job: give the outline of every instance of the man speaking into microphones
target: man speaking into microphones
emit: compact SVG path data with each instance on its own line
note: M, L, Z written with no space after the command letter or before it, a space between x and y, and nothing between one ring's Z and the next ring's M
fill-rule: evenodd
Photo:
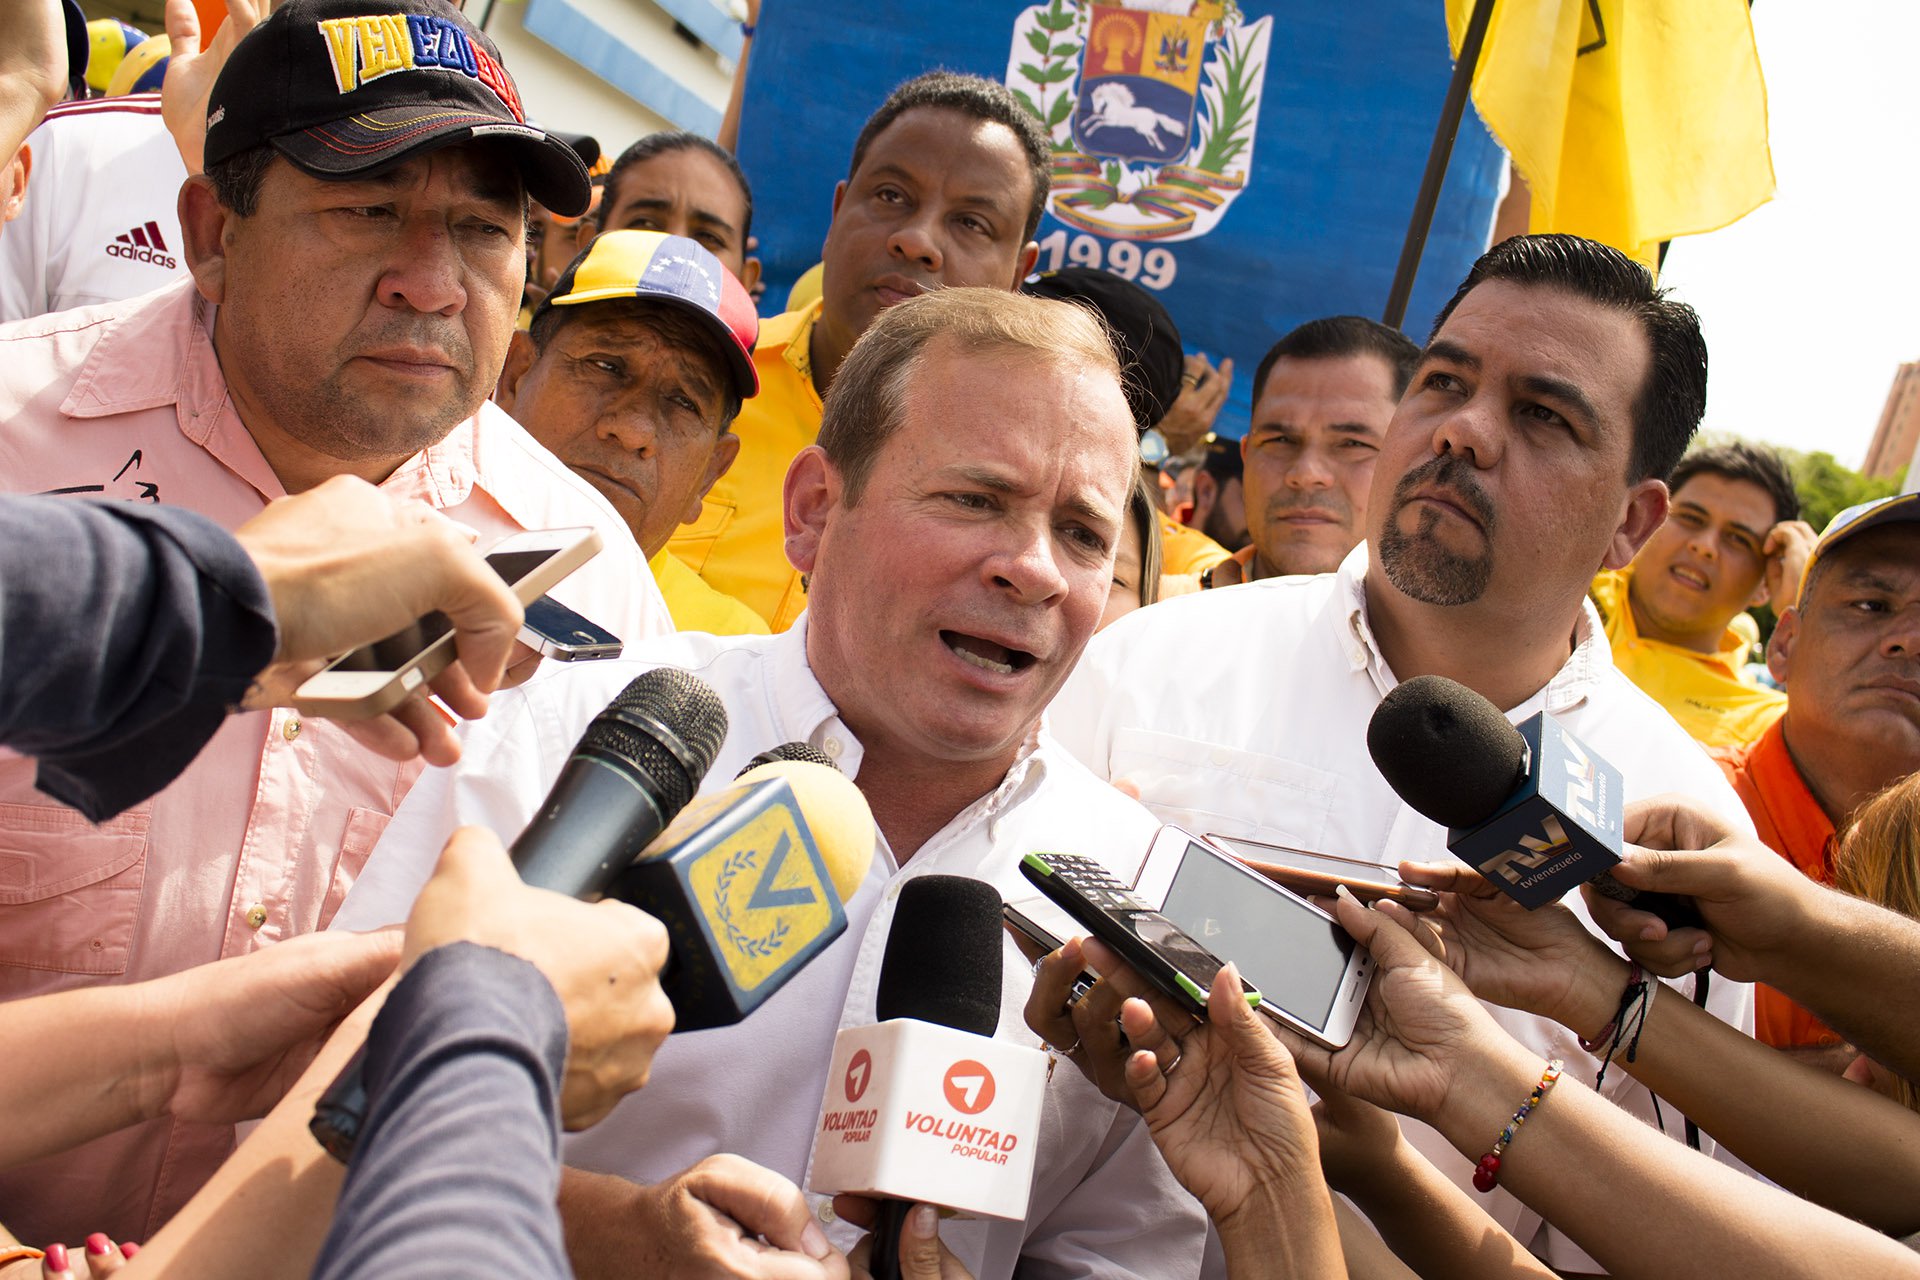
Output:
M1102 614L1138 456L1114 351L1097 323L1077 307L993 290L948 288L885 309L835 373L817 446L801 451L785 481L786 553L809 583L808 611L791 630L769 637L686 634L630 647L623 659L552 672L495 698L487 718L466 727L459 767L425 775L383 837L335 923L361 929L401 918L448 832L465 823L517 832L539 806L583 727L629 679L650 667L677 666L712 686L725 706L729 729L691 811L734 787L734 772L776 743L803 742L825 753L870 804L874 850L844 906L845 929L763 996L754 961L783 966L808 925L800 894L804 849L789 835L698 825L674 854L656 844L634 873L653 878L654 904L686 903L685 924L712 943L713 969L684 975L733 1020L675 1034L656 1057L648 1085L594 1130L568 1140L560 1197L572 1262L580 1277L699 1274L840 1278L863 1229L837 1216L828 1193L803 1191L839 1032L878 1023L883 953L910 885L926 875L971 877L1009 898L1030 894L1017 860L1035 848L1087 854L1130 881L1158 829L1149 813L1066 756L1041 720ZM1205 1216L1165 1167L1137 1115L1061 1065L1043 1076L1038 1125L1009 1152L954 1107L932 1119L945 1143L1032 1162L1025 1212L942 1222L939 1240L979 1280L1024 1276L1164 1280L1198 1274ZM995 1045L1046 1061L1022 1016L1032 975L1003 936L997 1024L980 1031ZM961 1071L951 1082L960 1101L980 1105L985 1082ZM972 1058L1006 1084L985 1050ZM928 928L907 933L936 948Z

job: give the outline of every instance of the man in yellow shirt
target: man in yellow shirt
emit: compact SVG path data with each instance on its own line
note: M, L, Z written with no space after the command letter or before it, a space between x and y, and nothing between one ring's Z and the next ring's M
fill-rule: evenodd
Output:
M790 625L806 607L805 583L786 558L782 493L788 465L818 435L823 399L841 363L874 318L889 305L938 287L970 285L1014 289L1031 269L1039 251L1032 240L1047 198L1051 157L1045 134L1003 86L976 76L934 71L899 86L867 122L855 144L848 177L837 186L823 256L823 293L817 302L767 321L754 354L761 391L738 418L739 456L710 492L698 517L676 531L668 548L711 586L743 602L779 631ZM965 423L965 406L954 406L956 429Z
M676 628L722 634L765 634L768 628L756 613L708 585L664 550L668 538L730 464L740 444L730 425L759 386L751 356L759 323L743 286L708 249L688 238L651 231L622 230L603 233L561 273L551 293L535 308L529 330L514 334L495 398L498 404L612 503L646 552Z
M1778 609L1791 604L1798 587L1798 571L1814 541L1813 530L1798 518L1799 504L1790 474L1777 454L1764 447L1739 442L1694 450L1677 465L1669 481L1672 496L1669 516L1625 569L1599 574L1590 593L1605 623L1616 666L1676 719L1696 740L1709 747L1734 747L1757 738L1785 711L1786 696L1743 677L1751 637L1733 624L1746 608L1772 599Z

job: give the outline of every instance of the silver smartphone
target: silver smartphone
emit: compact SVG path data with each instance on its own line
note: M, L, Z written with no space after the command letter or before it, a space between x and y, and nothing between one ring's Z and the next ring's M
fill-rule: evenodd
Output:
M1349 1041L1372 975L1372 957L1325 911L1247 867L1202 838L1168 825L1157 835L1134 892L1213 953L1236 964L1243 978L1264 994L1258 1010L1328 1048L1339 1049Z

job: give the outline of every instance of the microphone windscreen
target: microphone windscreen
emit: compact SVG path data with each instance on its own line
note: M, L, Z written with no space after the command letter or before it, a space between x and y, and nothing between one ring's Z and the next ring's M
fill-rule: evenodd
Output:
M998 891L983 881L958 876L926 875L906 880L899 894L877 984L876 1011L880 1022L903 1017L942 1025L985 1037L994 1036L999 1022L1002 974L1002 903Z
M1448 828L1471 828L1489 819L1514 793L1527 775L1527 742L1495 705L1476 692L1446 677L1426 675L1401 683L1384 698L1368 723L1367 744L1374 763L1394 791L1417 812Z
M762 752L753 757L736 775L736 779L761 766L785 761L804 762L838 769L835 761L826 752L803 741L792 741Z
M861 886L870 868L876 844L876 830L870 807L854 782L829 763L813 763L800 758L760 764L743 771L736 780L745 784L779 777L787 781L819 849L836 893L844 904ZM811 750L806 744L787 744Z
M660 667L638 676L589 724L575 751L598 756L652 779L662 811L671 817L691 801L727 734L727 714L717 694L704 681L678 668Z

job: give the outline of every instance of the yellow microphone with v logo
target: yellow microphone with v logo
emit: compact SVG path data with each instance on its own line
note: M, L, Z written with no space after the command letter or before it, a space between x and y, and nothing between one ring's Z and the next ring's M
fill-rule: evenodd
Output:
M610 887L607 894L653 914L668 927L672 950L660 982L675 1009L677 1032L732 1024L742 1020L846 930L843 900L860 886L873 856L874 830L870 811L856 786L833 766L790 760L750 770L728 788L694 800Z

